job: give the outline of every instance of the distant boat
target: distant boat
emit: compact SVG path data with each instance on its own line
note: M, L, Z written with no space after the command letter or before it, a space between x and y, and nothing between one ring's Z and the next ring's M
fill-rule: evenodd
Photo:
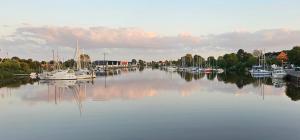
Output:
M93 70L97 73L104 73L105 72L105 68L99 66L95 66L97 67Z
M251 67L253 68L249 71L253 77L267 77L271 76L271 72L266 70L261 66L260 65L256 65Z
M213 71L213 69L211 68L205 68L204 71L206 73L212 73Z
M172 72L178 71L176 70L179 69L175 66L169 66L168 68L167 66L167 71Z
M284 69L280 67L281 68L275 68L272 72L272 77L275 78L284 78L287 74L284 70Z
M35 73L30 73L30 75L29 75L31 79L37 79L38 77L37 73L33 72Z
M257 65L252 66L252 69L250 70L249 71L253 77L257 78L260 77L270 77L272 73L272 72L265 69L266 65L266 61L265 56L262 51L260 51L259 62L259 64Z
M181 67L177 69L179 70L177 71L182 72L186 70L184 67Z
M224 72L224 70L219 68L220 69L216 69L217 73L219 73L219 74Z

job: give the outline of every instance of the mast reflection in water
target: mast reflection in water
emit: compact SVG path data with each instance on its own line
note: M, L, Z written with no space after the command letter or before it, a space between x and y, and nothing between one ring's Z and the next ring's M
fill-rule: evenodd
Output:
M299 139L300 124L298 120L300 104L300 87L298 82L265 78L253 78L247 74L213 73L203 73L167 72L156 69L121 69L100 73L97 78L92 81L34 81L27 79L8 81L0 83L0 105L1 113L0 132L1 139L9 140L18 139L29 139L33 140L42 139L113 139L129 140L134 139L250 139L246 136L252 135L251 139Z

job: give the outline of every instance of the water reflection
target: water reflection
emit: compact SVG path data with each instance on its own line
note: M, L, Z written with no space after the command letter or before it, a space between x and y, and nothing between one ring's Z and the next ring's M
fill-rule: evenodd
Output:
M169 73L156 69L144 69L142 73L137 69L132 71L121 68L117 74L106 74L98 77L92 81L42 81L34 82L25 80L16 86L7 85L0 88L0 94L5 96L0 101L1 114L0 119L6 121L1 121L0 134L2 139L38 139L42 138L50 139L136 139L177 139L208 139L224 139L233 138L233 129L238 136L232 139L246 139L249 133L257 139L289 139L299 132L298 118L299 114L299 103L300 95L300 87L298 83L267 78L254 78L250 76L241 74L189 73ZM18 136L14 134L16 129L21 130ZM282 138L280 134L286 134Z
M86 100L95 101L104 101L120 99L123 100L142 99L145 97L150 97L157 96L163 93L167 93L178 94L182 96L188 96L194 94L199 94L206 91L226 94L226 93L239 95L244 94L256 94L264 97L264 95L287 95L294 101L298 100L299 92L299 87L295 86L294 82L288 82L287 85L285 80L281 80L268 78L253 78L249 75L243 74L236 74L224 73L220 74L214 73L188 73L184 72L172 73L168 73L157 70L145 69L143 74L139 74L137 69L119 69L106 72L105 74L99 76L93 81L73 81L41 81L37 82L26 79L15 82L4 84L2 84L2 91L0 87L0 93L2 97L8 93L8 89L15 89L12 93L19 93L17 95L22 101L37 102L44 101L53 102L57 104L64 101L75 101L82 112L82 102ZM16 89L22 85L24 85L21 89ZM31 91L27 93L21 90ZM182 82L182 79L187 82ZM29 83L30 86L25 86Z
M284 79L272 78L272 85L273 83L274 87L279 88L281 88L285 86L286 84L285 80Z
M44 84L47 85L47 99L50 104L52 101L56 104L60 104L61 102L68 101L70 100L75 102L77 105L81 116L83 109L83 101L86 100L87 96L87 85L93 85L93 80L52 80L50 81L39 81L40 84ZM44 97L40 98L43 99Z
M300 100L300 82L298 81L299 82L295 81L291 81L293 82L288 82L286 87L286 91L285 91L287 96L291 98L290 99L293 101L297 101Z
M33 80L28 77L20 77L22 78L9 79L1 80L0 83L0 88L4 87L13 88L17 88L21 86L21 85L32 84L38 80Z
M266 86L269 86L280 89L285 89L285 94L289 97L294 101L296 101L300 99L300 84L295 80L289 80L287 85L286 79L278 79L274 78L258 77L254 78L251 76L247 74L227 73L223 73L219 74L215 73L196 73L178 72L181 78L185 79L186 82L190 82L194 80L198 80L203 79L206 77L207 80L214 80L216 79L216 77L219 82L223 82L226 84L232 84L236 85L237 88L242 89L246 86L251 85L259 90L259 92L258 92L263 98L264 100L265 90Z

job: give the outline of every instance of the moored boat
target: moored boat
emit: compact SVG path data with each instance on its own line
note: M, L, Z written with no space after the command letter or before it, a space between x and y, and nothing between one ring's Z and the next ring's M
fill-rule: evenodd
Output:
M213 69L211 68L205 68L204 71L206 73L212 73L213 71Z
M167 71L172 72L178 71L176 70L179 69L175 66L169 66L168 68L167 66Z
M249 71L253 77L270 77L271 75L271 71L265 70L262 66L258 65L257 66L253 66L251 70Z
M284 70L283 68L275 68L272 72L272 77L275 78L284 78L287 74Z
M44 80L75 80L78 78L75 76L75 72L73 70L69 69L67 70L57 70L50 72L43 73L39 75L39 79Z

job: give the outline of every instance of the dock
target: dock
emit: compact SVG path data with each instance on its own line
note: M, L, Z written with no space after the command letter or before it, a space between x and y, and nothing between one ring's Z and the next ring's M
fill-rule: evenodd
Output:
M14 76L30 76L30 74L14 74Z
M296 71L293 69L287 69L286 71L289 76L300 78L300 71Z
M288 77L290 80L291 81L295 84L298 85L300 85L300 71L296 71L293 69L289 69L287 70L286 70Z

